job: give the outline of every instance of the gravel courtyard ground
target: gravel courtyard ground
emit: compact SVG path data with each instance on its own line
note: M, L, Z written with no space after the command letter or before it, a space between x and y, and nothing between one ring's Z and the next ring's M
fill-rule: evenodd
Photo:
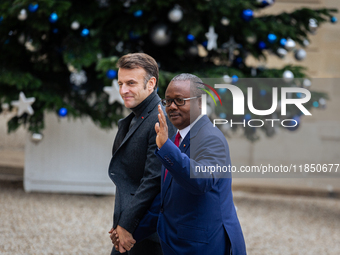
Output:
M34 193L24 193L21 183L0 182L0 254L33 254L37 255L44 254L86 254L105 255L109 254L112 247L107 233L111 226L114 196L73 195ZM266 255L279 254L323 254L340 255L340 200L314 197L301 197L235 192L234 197L246 241L248 254L262 254Z

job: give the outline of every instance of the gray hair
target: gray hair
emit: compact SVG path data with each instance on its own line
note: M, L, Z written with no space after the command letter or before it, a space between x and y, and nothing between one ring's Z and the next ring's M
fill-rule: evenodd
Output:
M206 93L201 89L204 89L203 81L198 77L195 75L187 73L183 73L174 77L171 81L191 81L190 90L192 96L200 96Z

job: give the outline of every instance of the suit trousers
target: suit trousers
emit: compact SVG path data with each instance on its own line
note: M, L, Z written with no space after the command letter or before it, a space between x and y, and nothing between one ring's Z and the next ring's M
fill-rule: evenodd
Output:
M163 255L160 243L158 242L153 241L148 238L145 239L135 244L133 248L131 250L124 253L119 253L119 251L116 251L114 247L113 248L111 254L112 255Z

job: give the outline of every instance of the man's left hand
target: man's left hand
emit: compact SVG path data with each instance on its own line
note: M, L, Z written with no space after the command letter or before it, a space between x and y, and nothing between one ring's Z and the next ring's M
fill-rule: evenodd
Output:
M118 225L116 229L117 234L116 237L119 237L119 242L121 245L125 250L130 251L132 247L133 247L136 242L133 238L131 233L130 233L125 229ZM120 248L119 249L120 251Z
M162 109L160 105L158 105L158 109L159 113L158 115L159 123L156 123L155 126L155 130L157 134L156 141L158 148L161 148L167 140L168 138L168 128L166 118Z

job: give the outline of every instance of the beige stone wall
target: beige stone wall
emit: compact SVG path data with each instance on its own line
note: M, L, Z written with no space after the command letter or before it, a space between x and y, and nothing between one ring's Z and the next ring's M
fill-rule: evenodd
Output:
M266 139L262 133L260 141L253 144L247 141L239 134L234 135L232 138L228 139L231 150L233 164L238 166L245 165L251 165L270 164L275 165L302 164L313 163L317 164L330 163L340 163L340 117L339 113L340 107L340 23L333 24L328 23L321 26L315 35L310 35L310 45L306 48L307 56L304 61L296 61L292 52L284 60L272 55L268 55L268 62L264 65L269 68L272 67L281 68L287 64L300 65L305 66L308 70L308 75L313 78L312 89L328 93L330 99L327 103L326 109L312 109L312 116L303 116L300 128L296 132L291 132L283 129L279 130L277 135L272 138ZM336 0L276 0L275 4L271 7L263 9L258 15L267 14L277 14L285 11L289 12L300 7L319 8L327 7L340 9L340 1ZM263 64L249 57L248 64ZM335 14L338 18L340 14Z
M326 110L312 110L313 117L303 117L303 123L297 132L291 132L282 130L274 138L268 139L262 137L261 141L254 144L250 143L240 135L234 135L229 141L232 155L233 163L237 165L248 164L257 164L263 162L287 163L292 162L299 163L309 163L306 161L312 161L318 163L335 161L340 155L340 136L339 132L340 122L339 116L340 104L340 79L327 82L314 82L312 86L316 90L327 92L330 97ZM268 56L268 62L265 66L272 67L281 67L287 64L299 64L307 67L309 76L317 78L331 78L340 77L340 21L336 24L327 23L323 25L318 29L317 34L310 36L311 42L310 46L306 48L307 54L307 58L301 62L296 61L291 53L284 61L274 56ZM23 128L11 135L7 135L7 128L5 123L9 116L0 115L0 165L23 165L23 155L26 132ZM340 0L276 0L275 4L271 7L263 9L258 15L269 13L275 14L284 11L291 11L297 8L303 7L317 8L324 7L340 9ZM255 64L256 60L249 58L247 62ZM340 18L339 14L335 15Z

